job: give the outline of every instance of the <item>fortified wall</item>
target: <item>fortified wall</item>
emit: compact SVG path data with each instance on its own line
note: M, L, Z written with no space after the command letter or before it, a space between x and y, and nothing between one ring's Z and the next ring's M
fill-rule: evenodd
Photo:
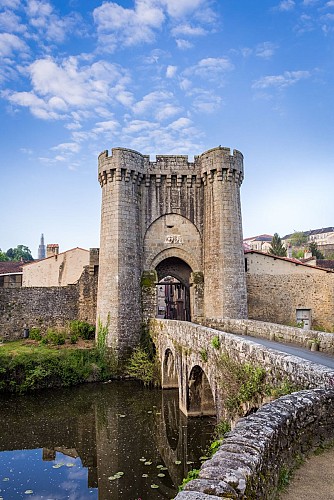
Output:
M97 276L86 267L77 284L60 287L31 287L9 288L0 288L0 339L13 340L22 338L25 325L29 328L38 327L44 330L51 328L66 327L70 321L79 319L95 325L96 313Z
M99 180L102 190L100 258L97 310L97 320L108 327L107 343L123 353L138 344L141 322L156 316L156 284L171 273L185 288L187 306L186 319L197 320L204 317L222 317L243 318L247 316L247 306L242 237L240 198L240 188L243 178L243 156L239 151L218 147L195 157L192 163L186 155L159 156L153 161L147 156L128 149L114 148L110 157L106 151L100 154L98 161Z

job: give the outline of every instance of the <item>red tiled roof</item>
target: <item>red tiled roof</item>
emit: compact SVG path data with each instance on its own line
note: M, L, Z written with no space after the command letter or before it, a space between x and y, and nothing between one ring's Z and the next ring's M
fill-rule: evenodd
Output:
M22 266L25 262L17 261L6 261L2 262L1 260L0 265L0 274L17 273L22 272Z

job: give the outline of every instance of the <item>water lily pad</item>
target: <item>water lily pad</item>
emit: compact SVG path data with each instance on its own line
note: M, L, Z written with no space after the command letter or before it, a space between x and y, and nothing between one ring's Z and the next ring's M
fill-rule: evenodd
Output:
M74 463L70 462L71 463L67 463L66 466L69 467L73 467L76 465Z
M159 472L158 477L165 477L165 474L161 473L160 474Z
M124 475L124 472L120 471L116 473L112 476L108 477L108 480L112 480L110 481L116 480L120 478Z
M193 464L195 462L191 461L187 461L186 464L189 465Z
M202 456L201 455L200 460L207 460L210 458L207 456Z
M167 467L163 467L159 470L163 471L164 470L168 470L168 468Z
M180 460L176 460L174 463L177 465L181 464L182 462Z
M122 418L126 417L126 415L124 414L119 414L119 417Z
M148 474L142 474L142 477L147 478L145 477L149 477Z
M146 462L146 458L143 457L139 459L141 462Z
M164 466L160 464L156 466L158 469L162 469Z
M24 493L28 495L29 494L33 494L33 490L26 490Z
M146 461L144 464L144 465L149 466L153 463L150 461Z
M52 466L54 469L58 469L58 468L62 467L63 464L57 463L59 464L56 464Z
M151 484L151 488L154 489L160 488L159 487L159 486L155 484Z
M7 477L3 478L3 481L9 481L9 479L10 478Z

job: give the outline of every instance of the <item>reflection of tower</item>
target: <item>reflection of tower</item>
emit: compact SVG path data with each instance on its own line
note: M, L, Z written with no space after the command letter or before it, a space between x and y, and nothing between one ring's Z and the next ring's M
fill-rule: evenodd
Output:
M42 233L41 235L40 244L38 248L38 259L44 259L46 256L46 250L44 242L44 234Z

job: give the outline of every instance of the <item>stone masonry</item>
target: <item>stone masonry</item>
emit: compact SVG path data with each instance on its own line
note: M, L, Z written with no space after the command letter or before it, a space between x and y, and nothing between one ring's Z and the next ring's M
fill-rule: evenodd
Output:
M154 162L148 157L130 149L114 148L110 157L106 151L100 154L98 161L99 180L102 190L101 231L98 292L97 303L97 323L108 326L107 343L123 354L139 342L141 323L156 315L156 284L169 274L175 277L189 290L190 302L190 317L194 322L204 317L219 318L224 317L247 318L247 305L242 238L240 199L240 188L243 178L243 156L239 151L218 147L193 158L195 162L189 162L187 156L157 156Z

